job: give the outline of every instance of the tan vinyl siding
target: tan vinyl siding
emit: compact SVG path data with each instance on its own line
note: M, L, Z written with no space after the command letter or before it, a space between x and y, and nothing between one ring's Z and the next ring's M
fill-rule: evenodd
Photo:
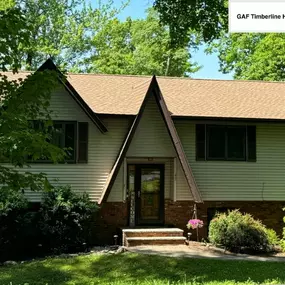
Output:
M101 194L104 185L128 130L130 122L125 118L105 118L103 121L109 132L102 134L70 95L62 88L53 94L51 100L51 109L55 112L52 119L59 120L72 120L84 122L89 122L88 163L72 164L46 164L40 163L32 164L29 170L36 173L43 172L47 174L50 179L59 179L55 184L62 185L70 184L74 190L82 193L87 192L94 201L97 201ZM33 201L40 201L40 193L28 193L28 197Z
M185 175L182 169L180 162L177 159L177 169L176 188L176 200L193 200L188 184L186 180Z
M128 163L148 164L157 163L161 163L165 165L165 198L169 198L173 199L173 158L170 157L176 157L176 153L160 111L154 97L151 97L147 103L138 126L137 127L134 137L133 137L126 155ZM122 200L123 196L124 178L123 167L121 167L110 193L108 200L113 202ZM184 180L186 184L184 176L180 181L182 181L181 185L185 190ZM190 193L189 189L186 190Z
M147 102L142 116L126 155L128 157L139 157L137 156L146 157L172 157L176 156L176 155L171 139L167 130L166 126L154 97L151 97L148 102Z
M230 200L234 201L241 200L285 200L285 124L263 124L259 123L256 125L257 155L257 162L241 162L235 161L231 162L223 161L196 161L195 156L195 123L184 120L176 120L175 124L191 166L200 191L201 191L203 200L210 200L221 201ZM177 199L183 200L186 198L180 189Z
M116 178L109 195L107 201L110 202L119 202L123 201L124 187L124 165L122 162L122 164Z

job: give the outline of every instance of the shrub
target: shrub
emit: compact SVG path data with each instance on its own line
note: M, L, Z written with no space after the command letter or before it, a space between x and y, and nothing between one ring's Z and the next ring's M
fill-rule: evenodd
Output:
M285 227L283 227L282 238L280 241L280 245L283 252L285 252ZM283 221L285 224L285 217L283 217ZM283 211L285 211L285 208L283 208Z
M40 208L39 228L42 235L43 245L47 250L55 253L71 251L81 249L82 245L88 242L91 218L97 207L95 203L91 202L87 194L79 195L73 192L72 191L70 186L64 186L62 187L54 187L45 193L41 209Z
M26 239L27 233L26 229L32 224L32 216L28 212L28 202L23 193L15 191L5 187L3 187L0 192L0 259L3 260L7 258L18 256L24 253L25 249L31 245L28 243L31 239Z
M210 242L214 244L223 246L227 249L234 252L239 252L242 250L246 250L254 252L263 252L268 251L270 247L268 238L265 226L259 221L254 219L251 215L247 214L241 214L238 210L234 210L227 213L217 214L214 218L210 223L209 230L209 236Z
M279 237L278 237L276 232L272 229L266 229L266 232L268 240L270 246L275 246L280 244L280 240Z

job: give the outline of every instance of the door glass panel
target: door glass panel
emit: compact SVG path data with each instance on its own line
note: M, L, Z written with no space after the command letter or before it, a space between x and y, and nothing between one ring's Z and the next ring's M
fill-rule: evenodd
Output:
M135 166L133 165L128 165L128 191L130 192L134 192L135 188Z
M129 217L129 224L130 226L134 226L135 224L135 165L128 165L128 195L130 203L129 206L130 206Z
M160 192L161 174L160 169L154 168L141 168L141 189L140 198L141 208L140 206L141 212L141 220L158 220L160 216L159 208L160 202Z

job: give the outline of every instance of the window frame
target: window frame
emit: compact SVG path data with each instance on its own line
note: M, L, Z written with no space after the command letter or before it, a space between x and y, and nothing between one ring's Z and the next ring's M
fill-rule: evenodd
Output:
M77 161L78 142L78 122L76 121L65 121L61 120L57 121L58 120L54 121L53 120L53 125L60 124L62 124L64 127L64 136L63 134L64 139L63 144L65 145L66 137L66 126L67 124L71 124L74 125L74 146L73 148L74 152L73 159L65 159L64 162L71 163L76 163ZM66 148L66 146L59 146L61 148Z
M77 149L76 154L76 163L88 163L89 155L88 151L89 149L89 123L87 122L77 122L77 130L76 135L77 133L76 145ZM86 128L86 140L82 141L81 138L80 133L80 129L82 132L81 126L83 126L83 124ZM86 147L86 158L84 159L83 160L81 156L80 158L80 151L83 143Z
M255 127L255 132L256 130L256 126L250 125L241 125L209 124L199 124L197 123L195 128L196 142L195 147L196 145L196 161L241 161L256 162L256 132L255 134L255 159L249 157L249 144L248 127ZM235 128L244 129L243 143L244 153L243 157L237 158L229 157L228 150L228 129L232 129ZM209 136L209 129L215 127L224 129L225 136L224 149L224 157L210 157L209 154L210 141ZM200 127L200 131L203 125L204 129L204 155L202 156L198 147L202 145L201 141L201 137L197 141L197 131Z
M227 128L223 125L206 125L205 132L206 132L205 135L206 155L205 156L206 160L212 160L221 161L225 160L225 159L227 155L227 138L226 131L225 134L225 138L224 145L225 143L224 153L224 157L210 157L209 155L210 151L209 150L210 146L209 133L209 129L212 128L219 128L224 130L225 131L226 129Z
M52 120L53 126L57 124L63 124L64 126L64 143L65 145L65 125L68 124L73 124L75 127L74 147L74 158L72 159L66 159L62 162L59 163L64 163L73 164L77 163L77 157L78 139L78 122L73 120L72 121L62 120ZM38 159L39 160L29 161L29 163L47 163L45 164L53 163L53 161L52 160ZM61 149L61 146L59 146L60 147ZM64 148L65 146L63 147Z

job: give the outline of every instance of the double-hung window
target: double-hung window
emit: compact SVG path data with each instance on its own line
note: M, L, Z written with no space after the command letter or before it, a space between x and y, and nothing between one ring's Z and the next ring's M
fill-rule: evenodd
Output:
M216 160L239 161L256 161L256 126L245 126L235 125L231 126L227 125L218 125L196 124L196 160Z
M59 148L64 149L66 153L66 157L65 162L74 163L87 163L88 157L88 123L84 122L68 121L53 121L53 128L51 128L51 138L49 142L59 147ZM33 126L36 128L40 128L42 123L41 121L33 121ZM38 162L50 162L44 158L38 160Z

